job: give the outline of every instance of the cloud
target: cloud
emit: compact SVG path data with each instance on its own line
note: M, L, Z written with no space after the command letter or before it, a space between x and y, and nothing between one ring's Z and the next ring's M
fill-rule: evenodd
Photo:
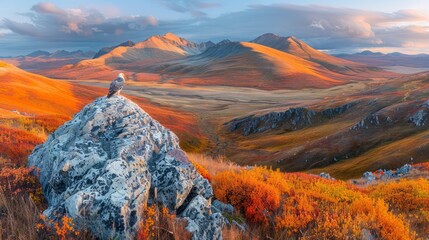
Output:
M195 17L175 20L168 20L158 19L153 16L134 16L108 17L99 10L82 8L64 9L50 3L40 3L33 6L30 12L23 14L28 18L28 22L19 22L8 19L0 21L0 27L8 33L2 37L1 45L6 46L8 41L15 46L25 46L30 43L35 48L50 45L54 45L58 48L65 46L73 46L77 48L87 47L98 48L115 45L126 40L140 41L152 35L171 32L194 41L219 41L227 38L232 40L245 41L251 40L262 34L269 32L284 36L293 35L302 39L318 49L332 50L341 52L352 51L368 48L408 48L419 49L423 52L428 52L429 44L429 13L418 10L402 10L390 13L313 5L293 5L287 4L265 5L252 5L241 11L233 12L213 18L208 18L203 11L218 5L200 0L158 0L166 7L175 11L190 14Z
M199 24L181 28L179 33L186 34L202 39L223 38L230 38L234 40L249 40L264 33L270 32L285 36L293 35L306 41L315 47L322 49L355 49L365 47L405 47L412 41L417 46L424 46L429 47L429 42L423 40L429 38L429 14L418 10L403 10L391 13L311 5L306 6L283 4L275 5L250 5L247 10L222 15L216 18L207 19Z
M217 7L219 6L219 4L206 2L202 0L158 0L161 4L170 9L177 12L184 13L189 13L194 17L200 18L208 16L207 15L207 14L201 10L205 9Z
M78 41L84 38L99 40L110 35L123 35L142 30L148 27L158 25L158 20L153 16L130 16L111 18L106 17L99 11L95 9L76 8L70 9L62 9L51 3L38 3L31 8L31 12L22 14L29 18L29 22L19 22L8 19L3 20L3 27L8 29L14 33L26 36L49 41L61 41L65 40L70 41L74 40Z

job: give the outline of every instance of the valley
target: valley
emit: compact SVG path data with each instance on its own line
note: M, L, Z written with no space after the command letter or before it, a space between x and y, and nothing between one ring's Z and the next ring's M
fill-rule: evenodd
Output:
M121 70L128 77L124 93L140 103L145 110L176 133L181 139L181 146L189 152L205 152L213 156L224 156L234 162L243 165L263 165L275 167L285 172L307 171L313 173L328 172L336 178L347 179L358 177L364 172L383 168L390 169L399 167L407 163L425 162L429 150L419 145L427 135L429 108L424 104L429 95L429 74L425 72L409 75L386 71L380 68L332 56L315 49L295 37L283 37L272 34L264 34L249 42L234 42L230 41L194 43L171 33L153 36L141 42L127 41L116 46L103 48L94 57L58 67L36 69L34 72L57 79L57 83L97 92L86 97L101 95ZM404 151L388 150L406 144L410 145Z
M280 90L271 91L251 88L220 86L180 86L173 84L144 83L134 81L128 82L124 92L130 95L147 99L158 105L193 113L197 117L200 128L210 141L206 151L213 155L224 155L229 159L240 164L260 164L278 167L283 171L309 171L315 173L326 171L337 177L345 179L359 176L368 169L393 168L409 163L426 162L426 150L415 140L426 136L426 124L416 127L411 124L407 116L395 117L395 113L379 114L394 106L403 107L399 114L403 111L415 112L419 105L424 103L427 90L423 90L427 83L421 79L428 79L427 74L401 79L386 80L382 82L361 82L325 89ZM238 131L229 131L227 123L234 119L250 115L260 116L272 112L279 112L301 107L321 111L331 108L340 107L345 104L353 105L343 113L326 120L307 125L295 130L286 130L282 127L252 134L244 135ZM369 129L364 128L353 131L349 130L371 114L391 117L395 123L376 125ZM410 142L409 150L398 153L394 151L384 156L385 147L404 144ZM69 82L100 87L107 87L107 82L92 80L80 81L73 80Z

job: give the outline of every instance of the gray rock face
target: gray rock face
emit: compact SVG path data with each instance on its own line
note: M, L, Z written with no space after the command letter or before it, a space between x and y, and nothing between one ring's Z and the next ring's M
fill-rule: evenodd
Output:
M337 180L335 178L331 177L329 173L322 172L318 174L320 175L319 176L326 179L333 180Z
M115 96L108 99L103 97L86 106L68 122L56 130L45 143L35 148L29 159L29 165L40 169L40 181L49 204L48 208L43 214L56 221L62 214L70 215L79 226L85 226L102 239L107 239L113 236L121 239L134 237L140 219L142 206L147 203L159 202L189 221L189 228L198 229L193 231L193 239L220 239L223 225L223 218L221 214L210 214L211 200L213 192L209 182L200 175L180 148L177 136L153 119L137 105L124 97Z
M427 112L423 110L419 110L408 119L417 127L420 127L425 125L427 120Z
M250 134L267 131L271 129L281 129L287 131L291 131L298 130L310 125L331 119L338 115L342 114L358 103L356 102L352 102L335 108L330 108L320 111L316 111L305 108L291 108L283 112L272 112L259 116L252 115L241 118L234 119L226 124L230 132L238 130L242 130L242 134L246 136Z
M411 123L413 127L427 127L428 118L429 114L429 100L422 103L414 101L400 104L400 106L394 107L392 106L381 109L366 116L360 121L351 127L350 130L368 129L392 126L399 124Z
M373 173L368 171L369 172L365 172L362 177L369 183L373 181L374 179L375 181L375 177Z
M367 183L371 183L373 181L377 179L385 180L389 180L402 177L409 174L412 169L413 171L413 166L409 164L406 164L401 167L393 171L394 170L378 169L375 173L375 174L371 172L366 172L362 175L362 179Z
M351 130L366 129L368 129L372 127L379 127L377 126L392 124L393 121L391 117L380 114L375 113L367 116L357 123L351 127Z
M215 212L226 212L230 214L233 214L234 212L234 208L231 204L227 204L222 202L218 200L214 200L212 203L212 211Z

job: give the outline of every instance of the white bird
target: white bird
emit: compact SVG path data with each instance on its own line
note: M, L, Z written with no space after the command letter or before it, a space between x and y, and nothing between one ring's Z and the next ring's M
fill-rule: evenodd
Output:
M125 82L125 77L123 73L119 73L118 77L114 80L112 82L110 85L109 91L107 97L108 98L116 94L119 95L121 90L123 89Z

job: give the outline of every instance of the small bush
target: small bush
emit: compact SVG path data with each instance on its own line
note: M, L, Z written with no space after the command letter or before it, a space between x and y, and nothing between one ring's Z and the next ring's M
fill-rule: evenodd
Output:
M160 240L175 239L173 240L191 239L191 235L185 230L186 224L187 224L185 220L177 219L175 214L170 213L168 209L165 207L155 204L150 206L146 205L143 206L142 217L139 227L137 235L137 240L142 240L155 239Z

